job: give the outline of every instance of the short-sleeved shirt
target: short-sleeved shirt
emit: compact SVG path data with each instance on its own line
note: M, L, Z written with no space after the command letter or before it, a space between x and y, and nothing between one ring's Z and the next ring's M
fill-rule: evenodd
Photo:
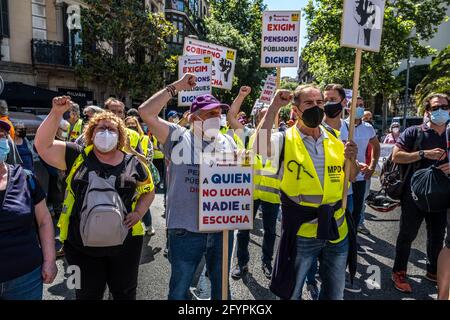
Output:
M34 184L34 190L28 182L27 185L21 185L13 190L16 194L11 195L9 206L9 212L5 212L3 205L5 200L6 190L0 191L0 202L2 206L0 209L0 283L11 280L31 272L42 264L42 251L39 245L38 236L38 232L36 224L36 218L34 214L34 208L25 209L21 206L24 201L18 202L22 199L18 193L20 192L23 197L24 188L30 188L31 201L31 205L36 205L45 199L45 193L37 180L33 178ZM14 177L10 174L13 169L12 164L9 167L7 190L11 190L9 184L18 183L18 179L14 180L12 178L18 178L18 174ZM11 207L13 208L17 205L17 212L11 212ZM22 175L27 174L22 170Z
M165 143L162 147L166 159L170 161L170 172L168 176L167 205L167 227L170 229L185 229L191 232L198 232L199 196L199 161L201 152L206 150L209 144L208 142L194 143L194 136L193 132L175 124L169 124L169 135ZM230 136L219 134L214 145L215 152L231 152L236 150L236 145Z
M71 187L75 196L75 202L71 214L67 240L71 245L89 255L96 256L101 256L113 254L122 246L104 248L84 247L79 229L80 223L80 214L83 203L84 196L88 186L89 181L88 176L90 171L96 171L99 176L103 178L107 178L112 175L117 176L115 188L122 200L128 213L132 211L132 204L136 194L138 183L147 181L149 177L146 170L145 165L134 156L128 157L124 156L124 160L119 165L115 166L103 163L97 158L94 152L90 152L86 158L86 162L82 164L75 174L73 178ZM75 143L66 143L66 152L65 161L69 172L76 159L84 149ZM125 174L126 164L127 159L134 168L130 175ZM128 236L131 237L131 228Z
M413 150L414 148L415 142L418 136L417 126L410 127L405 130L400 136L396 144L397 147L402 150L408 152L412 152L420 150L429 150L439 148L446 150L446 136L445 131L441 136L433 129L424 124L420 126L423 133L423 137L418 150ZM436 161L424 158L420 162L419 169L427 168L436 163ZM448 161L447 157L437 164L439 165L444 163Z
M366 163L366 151L370 140L377 137L373 126L369 123L362 121L359 125L355 126L353 141L357 144L358 148L358 153L357 158L358 162L362 163ZM349 130L348 124L350 123L348 118L341 127L341 140L344 141L348 140ZM360 173L356 178L356 181L364 181L364 174Z

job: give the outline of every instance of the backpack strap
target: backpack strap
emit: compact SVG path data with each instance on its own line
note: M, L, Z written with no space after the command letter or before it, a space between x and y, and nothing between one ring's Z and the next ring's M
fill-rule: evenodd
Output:
M338 138L337 134L336 133L333 128L324 122L323 121L322 125L326 130L336 138Z

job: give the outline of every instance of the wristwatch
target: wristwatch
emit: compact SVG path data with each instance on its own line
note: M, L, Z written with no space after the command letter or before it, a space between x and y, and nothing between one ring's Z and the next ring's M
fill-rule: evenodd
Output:
M420 158L423 159L424 159L425 155L424 150L420 150L419 153Z

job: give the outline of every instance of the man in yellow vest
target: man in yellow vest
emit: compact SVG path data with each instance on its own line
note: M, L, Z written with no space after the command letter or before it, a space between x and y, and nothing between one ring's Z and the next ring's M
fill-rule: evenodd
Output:
M270 280L272 273L272 261L276 236L276 223L280 207L280 192L279 188L280 184L276 174L276 170L271 165L270 160L264 163L259 155L255 155L254 194L254 217L261 206L264 232L262 247L261 267L264 275ZM255 136L248 137L252 133L238 119L239 110L245 98L251 91L251 87L241 87L239 94L232 104L227 114L227 120L233 130L235 130L234 135L243 137L239 140L246 141L250 149L254 141ZM250 259L248 247L250 238L250 230L239 230L237 234L237 264L233 269L230 276L235 280L241 279L248 271L248 263ZM257 116L257 127L262 118Z
M80 117L80 109L79 105L73 102L71 102L71 108L69 112L69 116L66 120L70 123L69 140L70 142L74 142L82 133L83 127L83 122L81 118Z
M123 120L125 119L125 106L123 102L115 98L110 97L106 101L104 105L104 109L110 111ZM127 128L127 130L129 142L130 147L136 151L141 154L143 154L142 148L140 144L140 137L138 133L134 131Z
M343 298L347 260L349 250L348 225L347 216L342 208L344 181L344 163L346 159L351 162L349 176L352 182L358 173L358 166L356 161L357 145L349 140L345 145L320 125L324 116L324 98L319 88L313 85L298 86L293 95L288 90L279 90L273 100L257 133L256 149L258 154L269 158L279 169L282 212L282 231L270 288L272 292L284 299L300 299L306 276L314 260L318 258L320 265L319 273L322 281L319 299L339 300ZM277 114L281 107L290 103L293 96L292 108L298 119L297 125L290 128L285 132L272 134L272 128Z

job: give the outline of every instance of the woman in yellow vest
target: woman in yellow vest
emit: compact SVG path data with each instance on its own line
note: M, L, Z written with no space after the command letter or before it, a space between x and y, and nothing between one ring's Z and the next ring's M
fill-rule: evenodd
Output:
M359 170L356 160L357 148L354 142L350 141L344 144L320 126L324 115L323 107L324 100L320 89L312 84L296 88L293 98L292 107L298 119L297 125L290 128L285 132L272 134L271 130L277 113L281 107L291 102L292 94L286 90L278 91L269 108L261 126L258 130L256 144L259 148L258 153L280 165L279 177L281 181L282 231L270 288L272 292L284 299L301 299L302 291L306 276L314 260L318 258L320 263L319 273L322 281L319 299L339 300L343 298L345 275L349 246L347 216L342 208L342 200L344 184L344 163L347 158L351 163L349 175L350 180L354 180Z
M60 238L64 243L66 258L69 264L78 266L81 279L81 287L75 291L77 299L99 300L103 298L105 288L107 284L114 299L135 299L140 258L144 231L141 220L154 198L154 187L148 167L133 154L129 154L122 151L127 142L126 129L123 120L108 112L97 114L90 120L85 129L86 149L76 144L54 140L55 134L64 112L70 108L70 96L54 97L52 110L36 132L35 146L39 154L45 162L54 167L68 172L66 194L63 211L59 220ZM105 187L94 187L102 184ZM85 202L86 197L91 200Z

